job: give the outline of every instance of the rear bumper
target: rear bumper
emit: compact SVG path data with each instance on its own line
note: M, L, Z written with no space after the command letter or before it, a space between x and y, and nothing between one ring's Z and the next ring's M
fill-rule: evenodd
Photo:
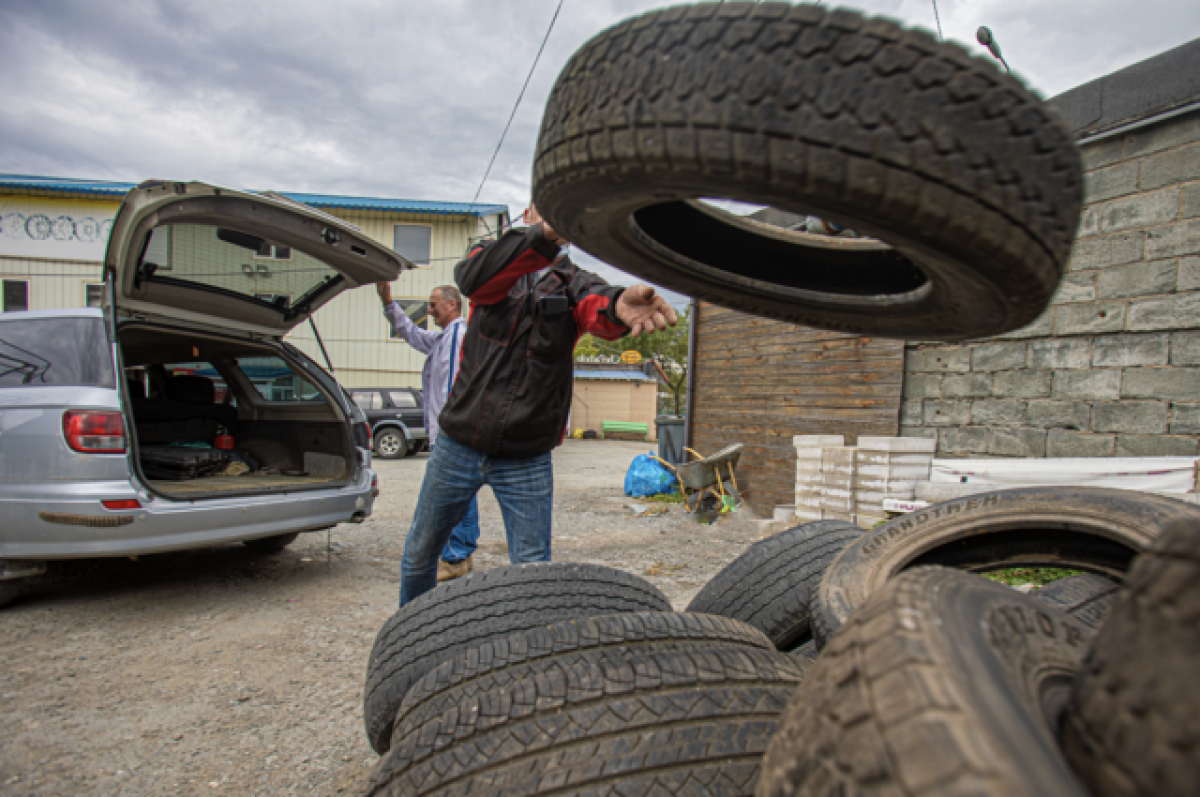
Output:
M53 559L135 555L199 547L294 532L316 530L369 516L378 491L371 488L374 472L363 467L356 482L337 489L303 491L262 496L190 501L174 501L151 497L146 491L136 489L130 481L0 484L0 559ZM142 510L107 511L99 501L113 499L139 499Z

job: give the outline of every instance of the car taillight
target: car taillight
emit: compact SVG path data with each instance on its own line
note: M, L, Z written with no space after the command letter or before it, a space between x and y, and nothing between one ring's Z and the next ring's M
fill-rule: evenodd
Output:
M113 411L71 410L64 413L63 420L64 435L68 445L72 450L83 453L124 453L126 449L124 422L122 413Z
M377 488L378 486L378 479L377 475L372 476L371 487L373 488Z
M368 422L364 422L362 425L365 431L367 443L365 447L369 450L373 449L373 436L371 427Z
M114 499L112 500L102 500L101 502L104 507L111 510L121 510L140 509L142 504L136 499Z

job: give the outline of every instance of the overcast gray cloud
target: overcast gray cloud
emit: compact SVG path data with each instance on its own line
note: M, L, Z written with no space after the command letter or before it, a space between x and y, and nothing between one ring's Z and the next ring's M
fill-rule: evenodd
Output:
M147 0L117 3L88 0L8 0L0 6L0 74L4 74L4 101L0 108L0 172L137 181L150 177L203 180L240 187L470 202L558 0L491 0L276 2ZM1010 65L1031 86L1047 97L1185 42L1200 33L1200 4L1192 0L1145 0L1135 5L1115 0L937 0L944 35L979 53L973 32L982 23L992 27ZM567 0L480 202L508 203L515 212L528 201L531 163L540 114L554 79L572 52L592 35L626 16L663 5L652 0ZM863 0L856 8L936 31L932 0Z

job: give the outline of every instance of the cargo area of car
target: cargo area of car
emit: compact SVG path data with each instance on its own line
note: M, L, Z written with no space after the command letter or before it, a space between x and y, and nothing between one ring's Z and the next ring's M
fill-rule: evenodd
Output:
M295 360L275 346L247 340L130 322L118 331L129 401L126 408L143 481L159 494L184 499L296 491L341 485L352 476L354 448L342 410L305 373Z

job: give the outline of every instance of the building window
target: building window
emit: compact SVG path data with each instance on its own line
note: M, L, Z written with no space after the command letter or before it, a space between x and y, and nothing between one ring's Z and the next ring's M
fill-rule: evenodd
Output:
M432 227L425 225L414 225L396 224L394 228L394 239L393 250L413 263L420 266L428 266L431 262Z
M4 279L2 282L3 312L24 311L29 310L29 280L11 279Z
M407 299L401 298L395 300L396 302L412 321L417 326L423 329L429 329L428 301L419 299ZM394 331L390 336L394 339L400 337Z
M98 308L102 306L103 292L103 283L84 283L84 299L86 307L94 307Z
M260 259L291 260L291 247L275 245L264 241L255 252L254 257Z

